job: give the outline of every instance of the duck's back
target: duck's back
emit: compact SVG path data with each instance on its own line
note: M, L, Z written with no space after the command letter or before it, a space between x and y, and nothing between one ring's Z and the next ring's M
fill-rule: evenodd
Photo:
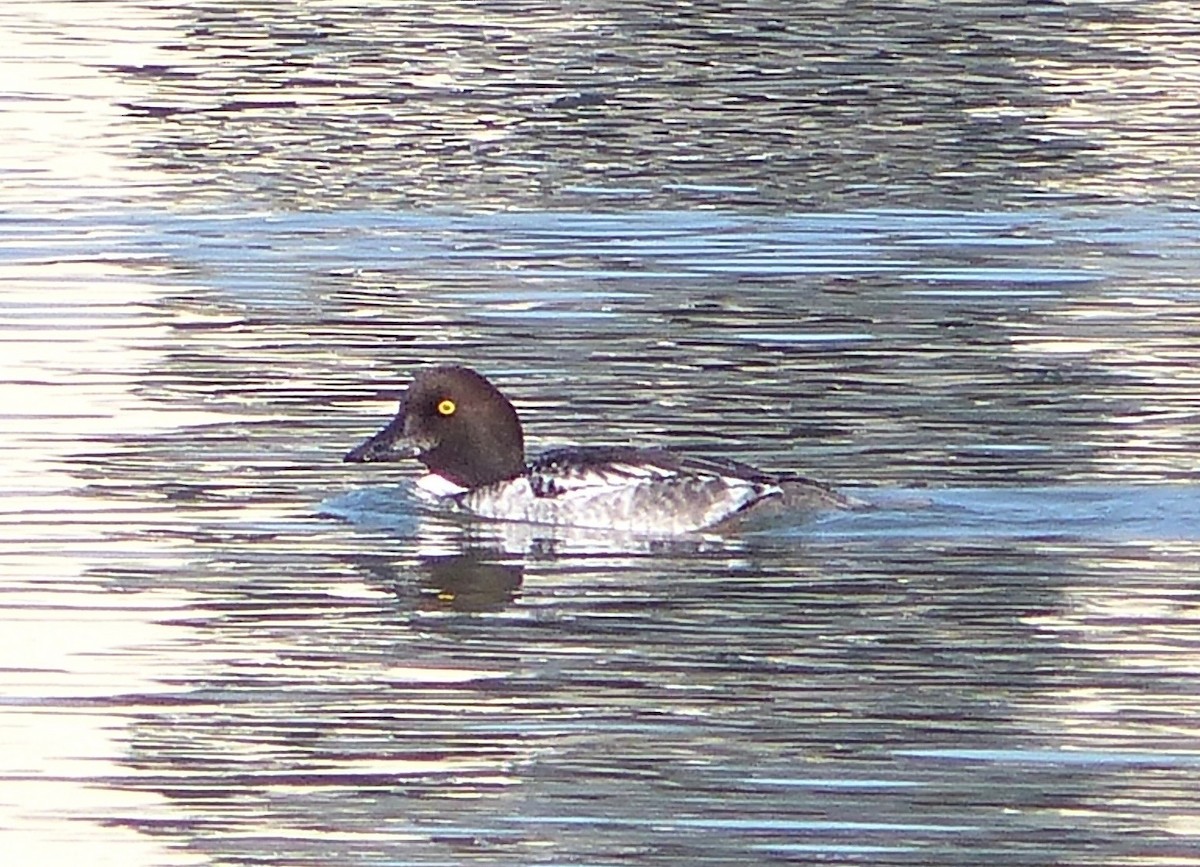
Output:
M768 498L780 496L783 492L776 478L735 462L683 456L666 450L617 448L572 448L550 451L529 466L523 477L470 491L461 498L462 506L481 517L546 524L611 529L646 535L673 535L696 531L718 524Z

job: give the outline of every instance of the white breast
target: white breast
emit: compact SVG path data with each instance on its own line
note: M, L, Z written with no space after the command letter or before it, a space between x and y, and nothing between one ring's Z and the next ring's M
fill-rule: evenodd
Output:
M418 489L436 498L456 496L465 493L468 489L436 473L427 473L418 479L415 485Z

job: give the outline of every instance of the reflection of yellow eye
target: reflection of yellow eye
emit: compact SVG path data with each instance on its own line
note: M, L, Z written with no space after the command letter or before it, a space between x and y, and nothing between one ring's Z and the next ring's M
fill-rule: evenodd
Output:
M438 413L443 416L450 416L454 414L456 410L456 403L450 399L443 399L437 406Z

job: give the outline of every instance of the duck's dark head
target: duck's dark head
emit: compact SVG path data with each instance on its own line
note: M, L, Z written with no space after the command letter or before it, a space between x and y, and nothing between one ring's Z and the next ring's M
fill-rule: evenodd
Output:
M397 415L387 426L344 456L347 462L385 462L416 456L432 472L464 488L472 488L520 476L524 470L524 453L522 429L514 406L483 376L466 367L447 365L423 369L414 378L401 400Z

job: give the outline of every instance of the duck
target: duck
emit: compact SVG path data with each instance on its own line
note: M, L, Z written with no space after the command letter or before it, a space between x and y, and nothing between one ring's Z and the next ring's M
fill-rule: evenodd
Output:
M645 536L676 536L728 527L769 505L803 510L856 508L859 503L824 484L790 473L770 473L731 459L688 455L670 449L604 445L554 448L527 462L521 421L511 401L484 376L470 368L452 363L419 369L404 391L395 418L343 456L345 462L367 464L417 458L427 469L416 485L427 497L479 519L617 531Z

